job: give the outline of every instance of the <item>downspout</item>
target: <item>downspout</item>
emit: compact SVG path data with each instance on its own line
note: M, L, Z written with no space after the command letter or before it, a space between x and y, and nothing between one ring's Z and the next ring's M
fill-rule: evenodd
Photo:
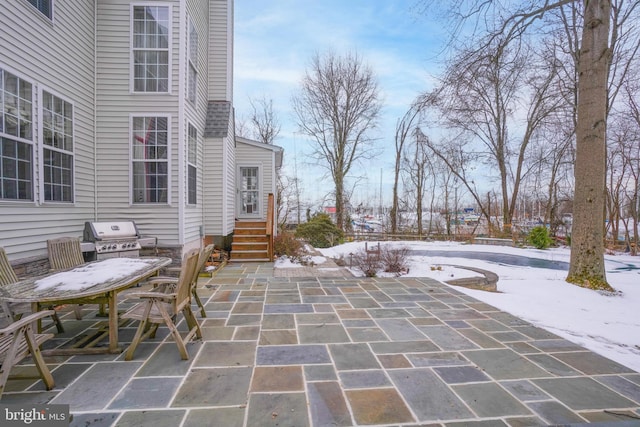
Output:
M93 156L94 166L93 171L94 179L93 183L94 189L94 196L93 200L94 206L93 217L93 221L98 221L97 213L98 211L98 178L97 165L98 161L97 154L97 87L98 84L97 79L97 68L98 64L97 55L98 52L97 47L98 42L97 39L98 33L97 0L95 0L94 3L94 71L93 94L94 98L93 103Z
M185 244L184 222L185 214L185 163L186 159L185 152L185 104L185 84L186 40L185 36L186 32L186 5L181 1L179 6L179 54L178 79L179 83L178 100L178 199L178 242L181 246Z

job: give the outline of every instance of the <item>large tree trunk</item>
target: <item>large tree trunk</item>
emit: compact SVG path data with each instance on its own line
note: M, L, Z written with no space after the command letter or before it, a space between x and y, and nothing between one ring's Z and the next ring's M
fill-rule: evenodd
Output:
M608 64L610 60L608 45L611 6L609 0L585 0L584 23L578 69L578 88L576 160L574 171L576 186L574 198L573 223L571 243L572 247L569 274L566 281L592 289L611 289L606 280L604 261L604 217L605 195L606 123Z

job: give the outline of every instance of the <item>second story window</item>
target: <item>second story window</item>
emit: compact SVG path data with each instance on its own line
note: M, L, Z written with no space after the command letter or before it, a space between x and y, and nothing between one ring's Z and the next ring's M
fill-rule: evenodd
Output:
M189 46L188 59L188 90L187 92L188 100L194 103L196 102L197 88L197 70L198 48L198 34L192 19L189 19L189 33L188 37L189 41L188 46Z
M48 18L52 19L53 16L52 11L52 4L53 0L28 0L32 5Z
M0 200L14 200L33 201L33 105L32 84L0 68Z
M42 121L44 201L73 202L73 107L69 102L43 91L42 99L43 103L42 110L43 114Z
M161 6L133 6L132 35L133 81L133 92L169 92L169 34L170 28L169 7Z

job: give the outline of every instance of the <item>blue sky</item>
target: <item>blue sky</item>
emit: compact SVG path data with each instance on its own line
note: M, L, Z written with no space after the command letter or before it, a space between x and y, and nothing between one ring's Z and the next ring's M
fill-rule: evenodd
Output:
M249 99L271 99L282 128L276 143L285 149L285 173L292 175L295 162L306 198L316 203L329 193L333 185L330 178L325 178L326 185L317 185L324 171L320 166L309 164L310 141L305 136L298 134L296 120L291 107L291 97L299 90L301 79L314 53L332 51L338 54L356 50L377 76L383 105L379 127L374 135L378 138L377 146L384 151L375 162L360 166L349 174L367 176L357 185L353 202L376 199L380 192L382 171L383 202L390 203L394 149L394 135L396 122L405 112L411 102L419 93L432 88L439 68L438 55L446 39L443 26L414 11L416 0L236 0L235 4L234 101L237 118L248 118L251 110Z

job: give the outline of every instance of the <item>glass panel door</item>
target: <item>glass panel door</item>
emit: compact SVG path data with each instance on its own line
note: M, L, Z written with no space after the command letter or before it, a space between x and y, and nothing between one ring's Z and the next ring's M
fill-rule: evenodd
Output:
M259 167L240 167L240 193L241 215L259 216L260 212Z

